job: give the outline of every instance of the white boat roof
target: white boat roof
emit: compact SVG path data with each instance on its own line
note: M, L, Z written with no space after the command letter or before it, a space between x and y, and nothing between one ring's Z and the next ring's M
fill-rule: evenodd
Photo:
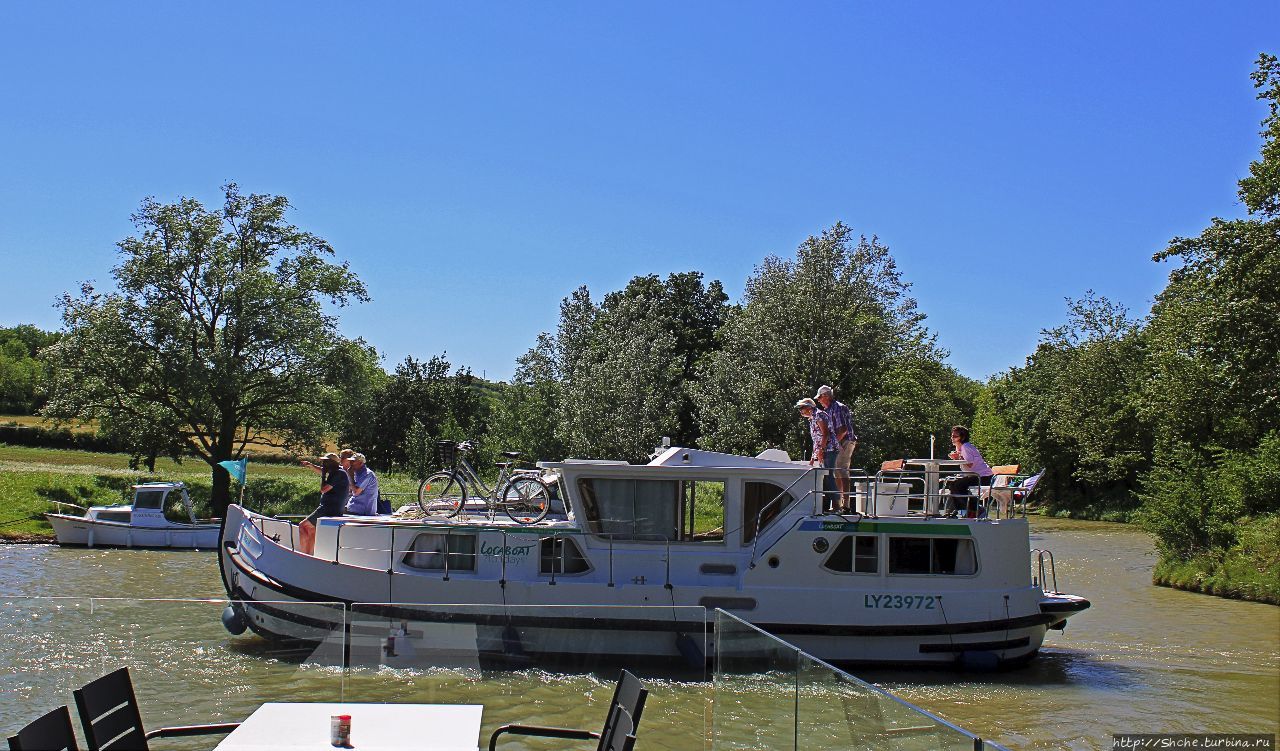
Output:
M178 489L184 487L184 482L147 482L149 483L136 484L131 487L135 490L169 490Z
M754 457L679 447L671 447L664 450L645 465L630 465L625 462L613 460L567 459L561 462L540 462L539 466L547 468L581 468L585 466L676 467L692 467L726 469L770 469L807 467L807 463L792 461L784 450L770 449Z

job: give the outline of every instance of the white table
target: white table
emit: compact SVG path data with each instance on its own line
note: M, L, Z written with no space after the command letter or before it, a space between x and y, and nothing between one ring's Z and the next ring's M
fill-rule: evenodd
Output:
M483 705L382 704L364 703L265 703L214 748L218 751L261 751L265 749L308 751L334 751L330 742L331 716L344 714L351 715L351 748L361 751L473 751L477 750Z
M936 515L939 511L941 497L940 492L940 476L943 471L958 472L962 470L963 462L959 460L930 458L905 459L904 469L908 467L921 467L924 471L925 514Z

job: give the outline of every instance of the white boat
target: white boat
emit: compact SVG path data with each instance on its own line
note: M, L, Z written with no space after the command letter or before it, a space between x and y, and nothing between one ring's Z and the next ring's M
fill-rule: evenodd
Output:
M134 495L131 504L91 507L82 514L46 513L46 517L52 526L59 544L94 547L213 549L217 544L220 526L217 520L197 521L185 484L179 482L153 482L133 486ZM169 521L163 513L171 493L179 493L191 523Z
M322 641L330 629L354 629L353 622L321 613L299 618L290 603L337 602L398 627L400 649L409 633L425 643L432 638L431 624L465 625L481 652L554 656L590 652L627 658L711 655L715 647L698 641L715 608L725 609L827 661L848 663L1012 665L1035 655L1049 629L1062 629L1068 617L1090 606L1086 599L1048 590L1045 556L1030 549L1027 518L943 518L926 496L923 510L909 510L900 484L876 476L858 484L859 514L824 513L821 471L790 460L780 451L745 457L675 447L665 450L644 466L612 461L571 460L539 465L560 474L560 494L570 509L568 519L529 526L473 520L322 519L312 556L295 550L295 525L232 505L224 522L219 560L227 593L245 604L225 619L229 628L249 627L266 636Z

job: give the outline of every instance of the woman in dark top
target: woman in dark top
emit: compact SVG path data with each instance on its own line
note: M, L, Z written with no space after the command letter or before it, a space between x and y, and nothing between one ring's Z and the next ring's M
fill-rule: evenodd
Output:
M314 553L315 529L316 520L323 517L343 517L346 504L350 494L349 478L336 454L330 453L324 456L320 465L321 477L321 502L317 509L300 524L301 546L303 552L310 554Z

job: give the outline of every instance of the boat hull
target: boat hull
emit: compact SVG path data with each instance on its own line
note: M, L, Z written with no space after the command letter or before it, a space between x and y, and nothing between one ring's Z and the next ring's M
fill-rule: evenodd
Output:
M395 664L386 644L389 637L399 650L412 650L421 660L439 662L498 662L534 658L559 659L598 654L624 659L671 659L696 662L729 649L763 645L767 640L751 633L716 633L713 601L724 601L726 610L826 661L848 665L1002 666L1020 664L1036 654L1048 630L1071 614L1060 608L1051 612L1034 607L986 618L967 618L957 607L956 617L914 622L887 618L859 621L837 607L813 609L798 623L782 608L735 611L731 606L733 587L717 591L671 586L576 586L573 581L548 582L439 580L389 569L336 563L296 552L282 526L272 534L235 506L226 519L219 559L228 595L241 603L248 626L264 637L320 644L347 641L357 653L368 652L382 664ZM382 652L358 647L372 638Z
M175 524L164 527L146 527L112 522L96 521L74 516L58 514L45 514L53 528L58 544L68 546L128 548L186 549L198 549L211 550L217 546L220 526L216 524L199 524L195 525Z

